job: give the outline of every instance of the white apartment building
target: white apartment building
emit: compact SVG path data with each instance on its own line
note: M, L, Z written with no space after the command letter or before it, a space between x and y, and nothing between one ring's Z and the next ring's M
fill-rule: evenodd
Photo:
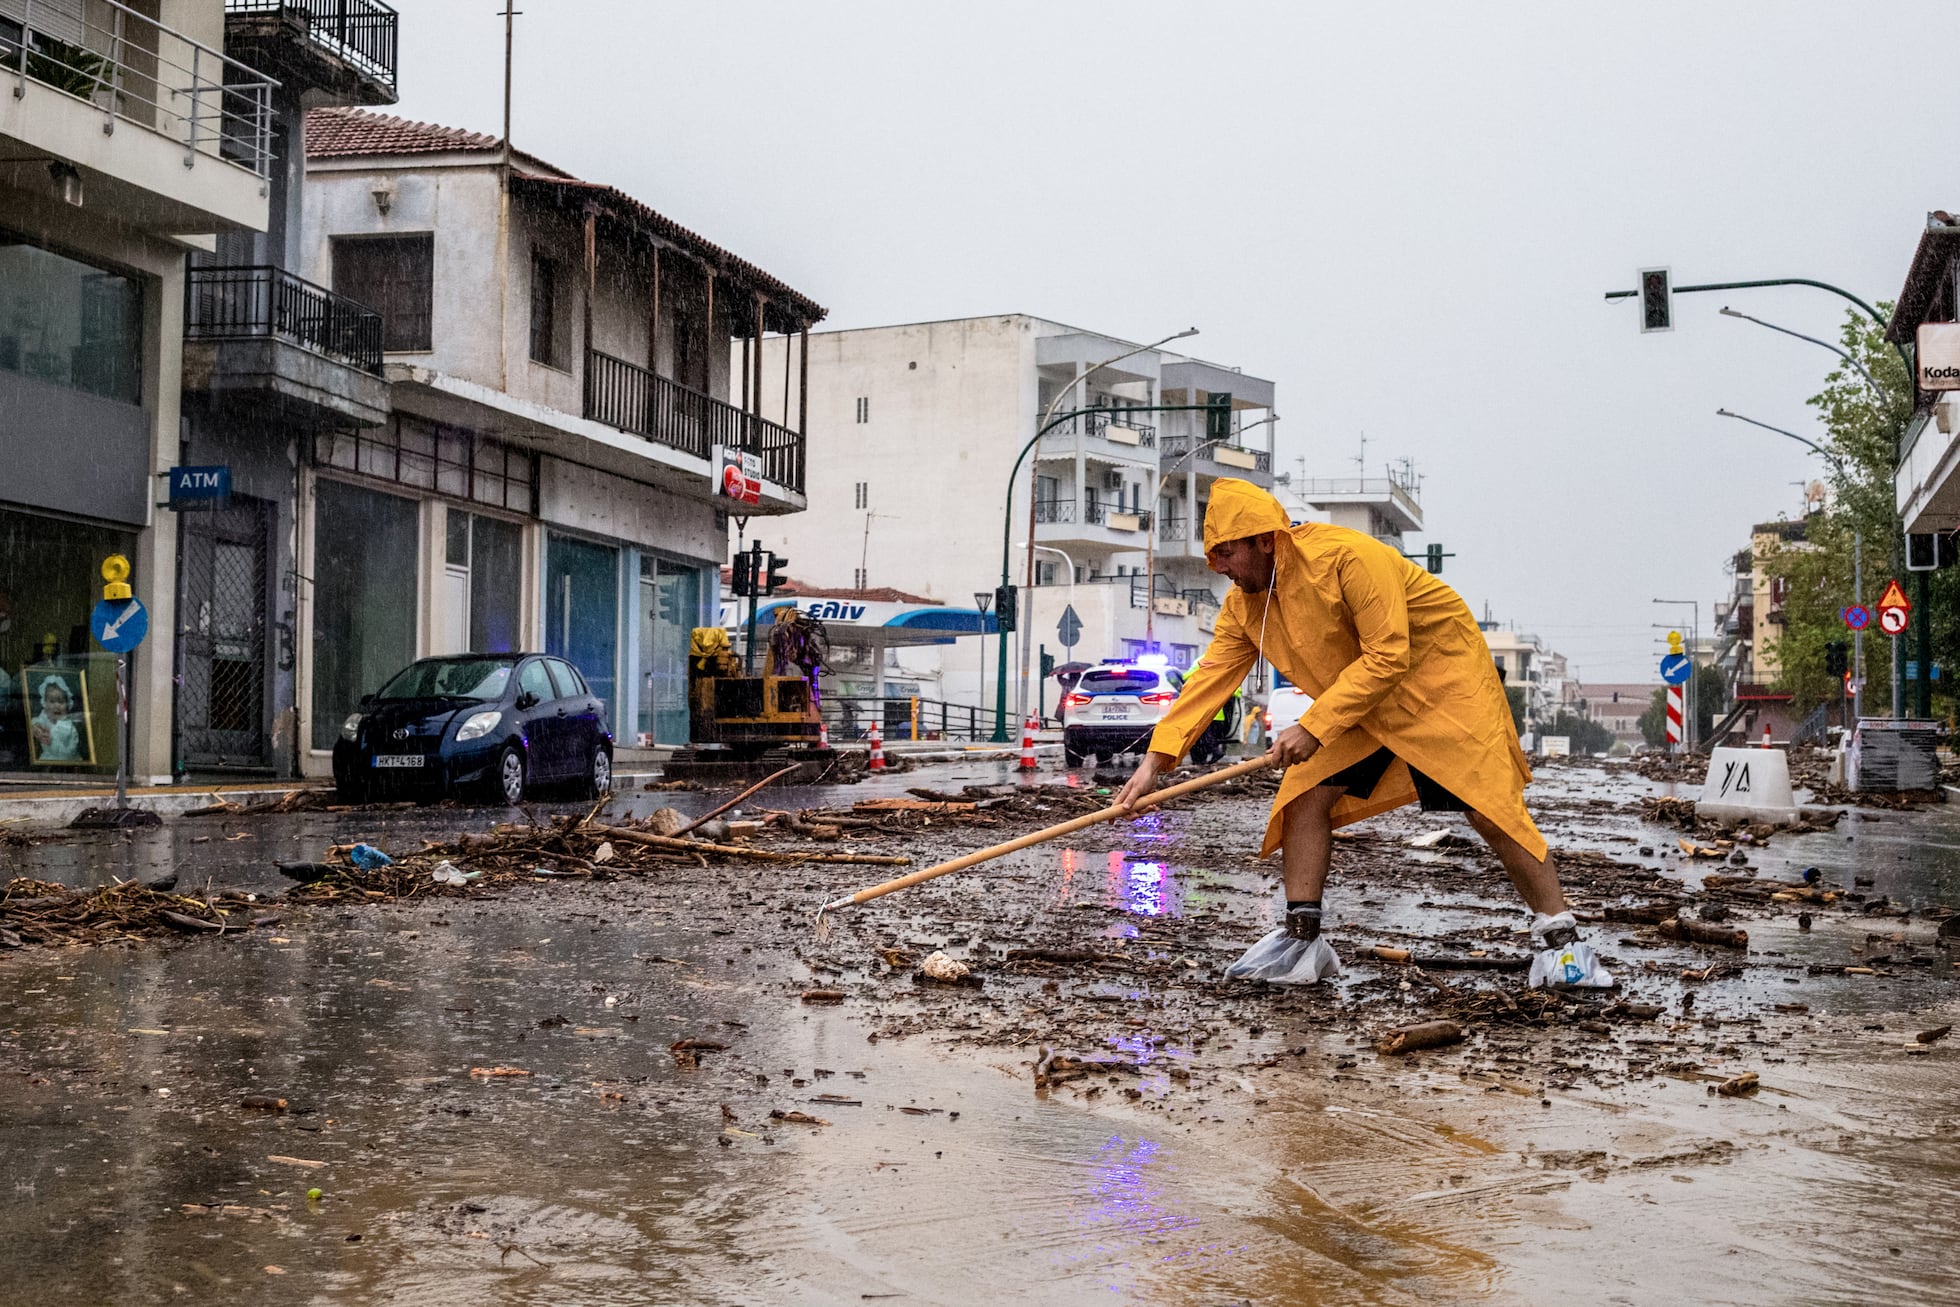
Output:
M1032 648L1066 663L1160 651L1174 666L1189 666L1209 640L1225 583L1204 566L1201 523L1212 483L1228 475L1272 487L1273 382L1159 348L1101 367L1137 344L1022 313L812 334L809 341L810 462L810 512L753 527L766 547L790 557L789 575L816 586L860 590L889 587L948 605L965 605L999 585L1005 543L1013 583L1025 586L1020 617ZM891 650L885 679L896 694L908 686L924 697L992 705L996 661L965 642ZM1061 412L1093 410L1051 428L1015 472L1016 458L1057 396ZM1139 408L1227 405L1225 435L1214 437L1204 411L1136 412ZM786 380L779 354L765 353L761 392L779 396ZM1081 627L1073 647L1063 645L1059 625L1071 608ZM837 691L868 694L868 676ZM1011 520L1003 520L1010 475L1014 474ZM1017 646L1010 662L1016 679L1022 664Z
M1424 519L1419 500L1419 480L1411 471L1389 468L1381 478L1364 476L1316 478L1279 473L1276 492L1296 521L1324 521L1372 536L1402 553L1408 553L1405 536L1422 532Z
M1524 732L1538 732L1560 712L1576 710L1580 694L1579 683L1569 673L1566 657L1552 649L1539 635L1501 627L1491 620L1478 623L1497 668L1503 673L1506 686L1524 688Z
M118 770L116 663L89 636L89 611L102 596L101 562L112 553L131 560L133 593L149 609L149 639L130 657L131 771L139 782L170 779L178 521L156 503L161 475L178 461L187 255L214 249L219 235L265 231L271 177L279 162L274 133L274 79L227 55L226 0L157 0L131 7L96 0L0 0L0 444L8 471L0 477L0 773L28 773L42 781ZM50 698L64 698L73 731L52 748L29 725Z

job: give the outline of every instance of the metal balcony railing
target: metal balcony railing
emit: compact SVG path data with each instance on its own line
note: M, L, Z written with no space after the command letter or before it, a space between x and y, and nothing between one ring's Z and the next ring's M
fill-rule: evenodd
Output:
M398 15L394 9L375 0L225 0L225 13L267 15L293 19L305 28L308 41L394 92L397 82Z
M1076 502L1072 499L1037 499L1034 504L1035 520L1037 524L1073 523L1076 519Z
M1191 454L1193 450L1206 446L1196 457L1198 461L1217 462L1212 456L1217 450L1227 448L1251 455L1255 461L1256 471L1269 474L1271 467L1271 451L1250 448L1234 444L1215 444L1193 435L1186 434L1166 437L1162 443L1161 452L1168 469Z
M645 368L595 350L586 351L584 416L705 460L710 458L716 444L755 453L761 458L763 478L800 495L805 489L806 445L803 435L692 389Z
M210 340L275 337L320 351L377 376L383 371L383 319L378 313L277 267L261 266L206 266L189 269L186 291L185 339Z
M0 75L13 74L15 98L24 98L30 80L93 104L105 114L104 133L112 133L116 119L136 124L184 145L188 168L201 156L220 159L266 177L271 167L271 99L278 82L116 0L91 0L86 6L54 0L0 0Z
M1189 518L1184 516L1164 514L1159 517L1159 539L1176 540L1187 538L1188 532Z
M1113 425L1126 428L1138 434L1140 447L1156 448L1158 438L1156 428L1150 425L1126 419L1120 410L1087 412L1066 420L1049 429L1044 438L1061 438L1072 437L1078 433L1108 440L1108 428Z

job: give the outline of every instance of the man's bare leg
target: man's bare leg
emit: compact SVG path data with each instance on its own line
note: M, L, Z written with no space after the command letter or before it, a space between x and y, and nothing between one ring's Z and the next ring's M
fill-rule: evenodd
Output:
M1489 819L1474 811L1466 814L1470 823L1498 857L1519 894L1533 911L1546 917L1566 910L1566 903L1548 852L1546 859L1535 859L1516 841Z
M1330 864L1332 833L1331 810L1345 793L1342 787L1321 785L1295 799L1285 810L1282 817L1282 866L1286 900L1292 902L1321 900Z

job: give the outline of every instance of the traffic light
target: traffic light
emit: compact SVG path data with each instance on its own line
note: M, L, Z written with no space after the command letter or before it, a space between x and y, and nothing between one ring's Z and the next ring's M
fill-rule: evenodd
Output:
M1055 656L1043 650L1039 656L1039 676L1044 679L1053 676L1057 665Z
M995 591L995 609L998 632L1007 633L1016 631L1016 600L1017 588L1012 586L1000 586Z
M1670 274L1666 268L1644 269L1639 272L1640 294L1642 309L1642 332L1658 332L1671 330L1671 305Z
M1906 537L1906 568L1910 571L1930 571L1952 567L1960 556L1960 544L1953 533L1910 533Z
M774 594L786 584L787 579L785 573L788 560L784 557L769 553L767 557L767 568L760 591L765 596Z
M1827 673L1833 677L1843 678L1848 669L1848 654L1847 647L1843 642L1833 641L1825 645L1825 665Z
M752 555L747 552L741 552L734 557L732 566L731 591L735 596L748 596L755 593L755 576L753 570L754 560Z
M1228 441L1231 436L1232 395L1228 393L1213 393L1209 395L1206 415L1206 440L1211 441Z
M1426 548L1426 568L1432 574L1440 574L1443 569L1443 560L1444 556L1443 547L1440 543L1429 543Z

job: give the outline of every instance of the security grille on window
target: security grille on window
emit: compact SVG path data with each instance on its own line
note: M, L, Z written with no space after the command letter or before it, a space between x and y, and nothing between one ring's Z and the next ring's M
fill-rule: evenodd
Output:
M314 463L525 514L535 514L535 461L530 452L398 414L387 426L321 434L315 438Z
M391 352L420 352L432 349L433 234L424 233L396 236L335 237L331 240L332 290L379 313L383 320L383 348Z
M859 397L856 401L856 424L868 424L868 408L869 402L868 397Z

